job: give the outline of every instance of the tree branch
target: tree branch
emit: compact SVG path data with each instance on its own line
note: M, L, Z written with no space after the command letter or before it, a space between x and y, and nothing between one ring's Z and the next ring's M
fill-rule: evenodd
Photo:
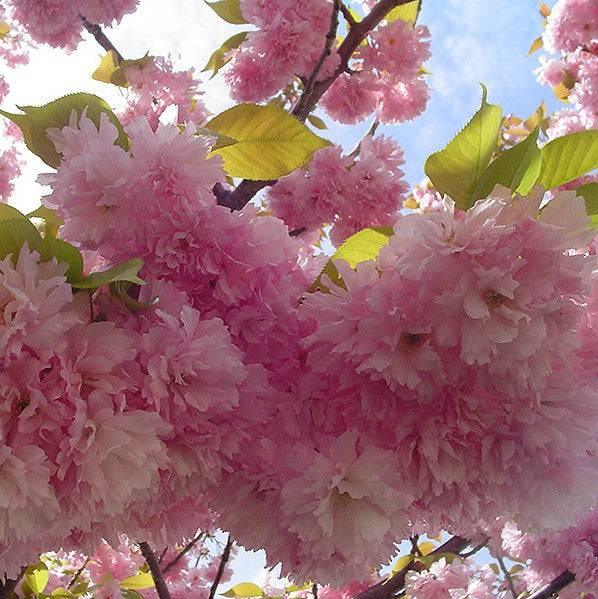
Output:
M93 36L100 46L106 50L106 52L112 51L117 65L124 60L124 58L108 38L105 34L100 26L89 22L84 16L80 15L80 18L86 30Z
M147 542L138 543L142 554L150 570L159 599L171 599L170 593L164 579L157 557Z
M5 579L4 582L0 582L0 599L10 599L11 595L14 593L15 589L24 575L27 569L26 567L23 567L20 572L16 579Z
M391 10L413 0L379 0L367 16L361 21L354 24L350 29L346 37L338 48L338 53L341 59L338 67L332 76L322 81L315 81L311 89L306 86L300 99L293 109L291 114L303 122L313 110L321 98L339 76L347 70L352 55L373 29L378 26ZM276 182L254 181L243 180L237 187L226 194L217 194L218 204L228 207L232 210L240 210L263 188ZM323 56L322 63L326 60L326 55Z
M354 599L388 599L403 588L405 584L405 579L408 572L415 569L413 562L396 573L392 578L383 580L356 595ZM469 545L469 541L459 536L454 536L432 552L430 555L445 553L453 553L458 554Z
M204 536L206 534L202 532L189 542L178 554L178 555L163 568L162 569L162 573L165 574L173 568Z
M370 127L363 137L358 143L351 153L347 156L356 159L359 155L361 150L362 144L364 139L369 136L373 136L376 132L380 125L380 122L375 118Z
M81 567L78 569L69 582L67 586L67 590L72 588L75 584L85 569L90 560L90 559L89 555L85 560Z
M517 599L518 594L516 590L511 576L506 566L502 557L498 556L497 559L500 568L503 574L513 598L513 599Z
M342 2L340 4L340 10L350 27L354 26L357 22L355 18L353 16L349 8Z
M222 555L217 573L215 578L210 589L209 599L214 599L217 589L219 585L230 556L231 549L233 544L232 537L229 532L225 548Z
M575 580L575 575L569 571L565 570L548 584L543 587L529 596L528 599L552 599L553 597L557 597L558 592L560 591L570 584Z

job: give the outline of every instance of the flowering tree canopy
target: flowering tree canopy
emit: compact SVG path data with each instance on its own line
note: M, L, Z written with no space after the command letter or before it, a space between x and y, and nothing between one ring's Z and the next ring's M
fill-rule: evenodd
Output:
M231 574L230 559L238 547L265 550L269 566L281 565L281 578L232 586L223 596L301 599L451 599L598 598L598 277L596 229L598 225L598 5L595 0L559 0L554 7L540 6L546 28L531 50L544 49L537 75L568 106L549 115L544 105L527 119L504 114L483 84L480 107L457 135L425 161L426 180L411 189L403 177L404 152L394 138L377 133L379 124L407 123L424 111L430 95L425 64L430 55L430 31L418 19L422 0L218 0L207 4L222 18L243 28L213 53L205 70L223 73L235 105L213 115L200 99L203 86L193 71L178 71L168 56L124 57L102 29L117 22L144 0L5 0L0 7L0 60L6 71L26 61L29 48L43 44L74 52L83 35L92 35L106 52L92 78L123 90L119 107L81 91L35 106L1 107L4 148L0 172L0 598L213 598ZM24 215L12 193L26 153L33 153L47 165L38 180L47 187L38 209ZM371 120L369 131L352 152L327 140L325 117L348 125ZM0 101L8 94L8 75L0 77Z

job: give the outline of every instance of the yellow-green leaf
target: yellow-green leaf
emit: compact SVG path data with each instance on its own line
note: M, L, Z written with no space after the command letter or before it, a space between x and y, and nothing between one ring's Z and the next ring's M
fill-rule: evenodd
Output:
M231 589L221 594L226 597L239 598L264 597L264 592L261 587L253 583L247 582L243 582L245 583L240 583L234 586Z
M107 271L93 273L81 280L73 282L72 287L80 289L95 289L105 285L122 281L136 284L143 285L144 281L139 278L138 274L143 265L142 259L132 259L115 266Z
M408 22L412 24L415 24L419 15L422 0L414 0L412 1L397 7L392 10L387 14L386 19L389 23L400 19Z
M232 24L246 24L247 22L242 13L240 4L240 0L218 0L214 2L205 2L211 8L224 20Z
M99 126L101 114L105 114L116 127L119 133L116 143L123 148L128 149L128 139L118 119L106 102L97 96L86 93L75 93L63 97L40 107L28 106L18 107L25 114L12 114L0 109L0 114L11 120L21 129L25 143L29 149L51 167L57 168L61 160L61 156L47 136L47 130L51 128L61 128L69 124L71 115L74 110L79 119L83 113L97 126Z
M3 39L9 34L10 30L10 25L5 21L0 21L0 40Z
M327 130L328 128L325 122L320 118L315 115L311 114L307 116L307 118L310 123L316 128L320 130Z
M414 555L409 553L408 555L402 556L396 561L391 570L388 576L387 580L389 579L397 573L403 570L409 566L414 560Z
M435 549L435 545L430 541L424 541L418 544L418 548L422 556L425 556L431 553Z
M206 127L235 142L224 147L215 147L211 153L223 157L225 170L230 176L256 180L272 180L288 174L305 164L316 150L331 144L315 134L303 123L280 108L270 105L240 104L220 114L207 123Z
M231 59L228 55L231 51L239 47L247 37L248 32L241 32L234 35L224 42L211 56L203 70L203 72L212 71L212 77L216 75L220 69L224 67Z
M39 563L33 566L29 566L26 570L24 577L24 582L33 593L43 593L49 580L49 572L47 566L41 560Z
M138 59L126 59L120 62L116 58L114 51L110 50L102 59L96 71L92 74L92 78L99 81L116 85L125 88L129 86L126 76L125 69L132 67L138 67L140 70L153 60L147 55Z
M474 199L486 198L498 183L522 195L527 195L537 180L541 170L542 162L541 152L537 145L537 140L540 128L536 127L522 142L500 154L486 169L482 175L474 193Z
M530 55L541 49L543 46L543 41L542 37L537 37L532 43L528 51L528 55Z
M388 242L390 237L394 232L392 228L388 227L382 227L378 228L368 228L358 232L350 237L340 246L332 257L326 264L322 272L308 291L313 292L319 290L327 293L328 289L323 283L322 279L324 275L334 284L344 288L344 283L341 278L335 265L335 261L340 260L346 261L350 267L354 268L359 264L368 260L372 260L376 258L381 250Z
M488 164L496 146L502 120L502 111L500 107L486 103L487 93L486 87L482 85L483 94L481 107L467 124L448 144L444 149L429 156L425 164L425 172L438 191L447 195L453 199L459 208L466 210L473 204L475 188Z
M121 581L119 585L121 589L130 590L141 590L151 588L155 586L152 576L149 572L139 572L138 574L128 577Z
M591 182L578 187L576 191L577 195L583 197L585 202L587 214L590 216L591 222L591 226L594 228L598 228L598 182Z
M76 599L77 596L69 590L61 587L55 589L50 593L50 597L53 597L59 599Z
M593 170L598 168L598 130L586 130L573 133L554 139L541 149L542 159L542 166L538 182L546 189L551 189L573 180Z

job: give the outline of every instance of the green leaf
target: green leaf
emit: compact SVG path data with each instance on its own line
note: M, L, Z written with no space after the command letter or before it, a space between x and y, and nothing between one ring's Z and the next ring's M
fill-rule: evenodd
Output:
M43 593L49 580L49 572L47 566L41 560L38 564L28 567L24 575L24 581L30 590L34 593Z
M434 563L444 558L449 564L452 563L456 559L461 557L457 554L449 552L435 552L426 555L420 556L417 559L418 562L424 564L428 568Z
M586 130L569 134L551 141L541 149L542 157L542 167L539 178L539 183L546 189L551 189L573 180L593 170L598 168L598 130Z
M119 587L126 590L141 590L151 588L155 586L151 573L147 572L139 572L138 574L126 578L120 582Z
M95 289L105 285L122 281L143 285L144 281L137 276L144 263L141 259L131 259L116 266L106 271L93 273L81 280L73 282L72 287L80 289Z
M101 114L106 114L108 118L116 127L119 133L116 144L128 150L128 139L118 119L106 102L97 96L86 93L75 93L62 97L41 107L25 106L18 108L25 114L12 114L0 109L0 114L11 120L21 129L26 146L52 168L57 168L61 161L61 156L47 136L47 130L51 128L61 128L69 124L72 111L76 112L78 119L85 112L86 116L97 126L99 126Z
M245 24L247 23L241 11L240 0L218 0L214 2L205 2L211 8L224 20L232 24Z
M328 128L325 122L320 118L315 115L311 114L307 116L307 118L310 123L316 128L320 130L327 130Z
M522 142L500 154L486 169L478 182L473 199L486 198L498 183L523 195L527 195L537 180L541 170L542 162L541 150L536 146L540 127L536 127Z
M123 599L144 599L143 595L142 595L138 592L136 590L130 589L122 589L122 595Z
M15 220L23 220L28 221L27 217L23 214L17 209L7 204L0 203L0 221Z
M425 172L439 192L449 195L454 200L458 207L465 210L472 205L476 187L489 162L496 145L502 120L502 111L500 107L486 103L487 93L486 87L482 85L483 94L481 107L467 124L449 143L444 149L429 156L425 164Z
M397 7L392 10L387 14L386 19L389 23L400 19L415 25L421 9L422 0L414 0L412 1Z
M65 222L59 217L55 211L44 206L41 206L27 215L27 218L38 218L45 221L45 229L44 233L46 237L56 237L60 228Z
M591 182L578 187L576 191L577 195L583 197L585 202L587 214L591 217L591 226L594 228L598 228L598 182Z
M234 35L224 42L211 56L203 70L203 72L212 71L212 77L216 75L231 59L228 55L231 51L239 47L247 37L248 32L241 32Z
M75 247L61 239L50 237L45 237L37 249L40 253L42 260L47 261L51 260L53 257L57 259L58 263L67 263L69 266L66 275L67 282L72 283L83 280L83 259L79 250Z
M239 598L262 597L264 596L264 591L257 585L253 583L248 582L244 582L236 585L227 591L221 594L226 597Z
M159 297L153 298L147 302L140 302L129 295L128 290L131 285L131 283L120 281L115 283L110 283L110 291L120 299L131 312L136 312L148 309L158 304L159 302Z
M35 226L29 220L22 218L17 218L13 219L5 220L0 221L0 259L4 259L7 255L12 254L13 260L16 262L22 246L26 241L30 249L37 249L42 241L41 237Z
M130 87L126 77L125 69L135 66L140 70L152 61L152 58L146 55L138 59L126 59L119 62L113 50L110 50L102 59L97 69L92 75L93 79L99 81L116 85L123 88Z
M338 286L344 288L345 286L334 263L338 260L343 260L347 262L351 268L355 268L359 264L368 260L372 260L376 258L381 250L388 242L390 237L394 232L392 228L388 227L382 227L378 228L367 228L351 236L338 248L336 252L326 264L322 272L309 289L310 292L318 291L328 292L328 288L321 282L324 275L333 283Z
M331 144L315 134L304 124L280 108L270 105L240 104L220 114L207 123L206 127L236 142L223 147L215 147L211 154L218 154L223 158L225 171L231 176L255 180L272 180L288 174L305 164L315 151Z

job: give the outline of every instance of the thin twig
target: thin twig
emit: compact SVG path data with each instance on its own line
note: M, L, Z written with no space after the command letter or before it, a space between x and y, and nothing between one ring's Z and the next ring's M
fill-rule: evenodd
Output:
M173 568L205 535L204 531L202 532L193 539L178 553L176 557L165 566L162 570L163 574L165 574Z
M292 112L295 117L302 121L313 111L320 99L338 77L346 71L353 54L371 31L376 28L391 10L413 0L379 0L366 17L350 28L347 35L337 50L341 60L339 66L331 76L324 80L315 82L309 95L304 93ZM242 210L261 189L277 181L257 181L243 180L237 187L226 194L221 193L217 195L217 201L219 205L227 206L232 210Z
M513 598L513 599L517 599L518 594L516 590L511 576L506 566L502 557L498 556L497 559L500 568L503 574Z
M69 582L66 588L71 589L75 584L85 569L88 564L90 560L90 559L89 555L85 560L81 567L76 571L74 575Z
M147 542L140 542L138 544L151 573L159 599L171 599L171 596L163 576L157 557Z
M376 132L380 125L380 123L376 118L374 120L366 133L353 150L348 156L355 159L359 156L364 139L369 136L373 136Z
M215 578L210 589L209 599L214 599L215 596L226 566L230 557L230 554L233 543L232 536L229 534L227 538L227 542L222 555L217 573Z
M558 596L558 592L562 590L575 580L575 575L568 570L567 569L549 583L537 591L531 594L527 599L551 599Z
M469 551L461 554L462 559L463 558L468 558L472 556L477 553L487 545L490 539L490 537L485 537L481 542L472 549Z
M313 583L311 588L313 599L318 599L318 585L317 583Z
M334 4L332 10L330 27L325 40L324 48L306 84L300 99L291 113L301 118L304 110L303 104L308 102L313 90L318 76L325 62L332 52L332 47L336 38L336 34L338 29L338 18L340 7L340 0L333 0ZM308 115L306 114L303 120Z
M85 28L94 38L102 48L108 52L113 51L115 61L117 65L125 59L105 34L99 25L89 22L84 16L80 15L80 18Z

